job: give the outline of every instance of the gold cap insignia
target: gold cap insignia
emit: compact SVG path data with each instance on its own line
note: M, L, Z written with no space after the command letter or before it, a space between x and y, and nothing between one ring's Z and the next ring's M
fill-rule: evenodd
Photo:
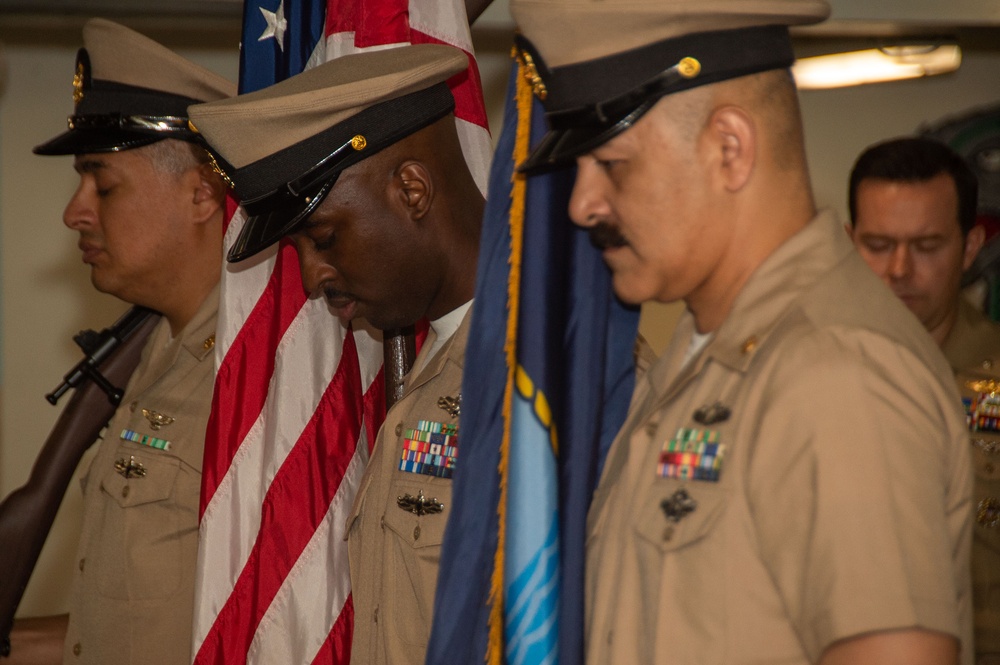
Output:
M174 422L175 418L168 415L144 408L142 411L143 415L150 424L151 429L155 431Z
M78 105L84 96L83 83L84 85L85 72L83 62L78 62L75 74L73 78L73 97L74 105Z
M421 489L416 497L407 493L401 496L397 497L397 504L401 509L419 516L426 514L437 514L442 512L444 505L435 498L425 498Z
M701 64L696 58L690 57L685 57L677 64L678 71L682 77L689 79L696 77L701 72Z

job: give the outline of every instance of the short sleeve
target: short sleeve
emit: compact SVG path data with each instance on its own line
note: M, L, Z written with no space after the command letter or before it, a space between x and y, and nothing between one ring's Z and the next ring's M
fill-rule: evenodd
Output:
M967 590L971 477L957 399L925 365L908 351L878 336L823 331L783 351L783 364L762 385L766 409L762 409L747 467L747 497L762 556L811 660L816 661L831 642L867 632L915 627L939 631L964 639L961 618Z

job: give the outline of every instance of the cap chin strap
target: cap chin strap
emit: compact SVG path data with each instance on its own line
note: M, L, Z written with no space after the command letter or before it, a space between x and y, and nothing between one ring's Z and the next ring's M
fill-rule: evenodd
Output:
M190 131L188 125L188 118L176 116L157 116L106 114L70 115L67 121L69 129L86 130L106 130L110 129L139 130L159 132Z

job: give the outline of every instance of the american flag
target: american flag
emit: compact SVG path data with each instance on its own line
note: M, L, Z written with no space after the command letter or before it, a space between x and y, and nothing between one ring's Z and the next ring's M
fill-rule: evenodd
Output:
M353 619L346 543L343 538L346 519L384 413L381 342L367 331L342 327L321 299L309 299L302 286L294 247L284 242L255 258L224 268L216 343L217 381L207 436L203 477L193 653L194 663L335 663L349 660ZM481 87L462 0L246 0L239 86L242 92L250 92L343 54L413 43L447 43L469 53L470 69L452 80L459 134L471 170L484 190L490 151ZM235 204L224 236L228 249L246 220Z

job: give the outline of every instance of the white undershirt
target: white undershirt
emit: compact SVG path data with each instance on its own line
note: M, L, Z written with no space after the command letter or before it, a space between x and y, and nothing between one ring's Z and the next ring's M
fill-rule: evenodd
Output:
M431 345L426 354L422 354L423 361L419 367L415 365L412 371L414 376L430 359L434 358L447 341L451 339L460 326L471 306L473 301L469 301L429 324L433 338Z
M687 366L689 362L697 356L710 340L713 334L712 332L702 334L695 331L692 335L682 363L682 368Z

